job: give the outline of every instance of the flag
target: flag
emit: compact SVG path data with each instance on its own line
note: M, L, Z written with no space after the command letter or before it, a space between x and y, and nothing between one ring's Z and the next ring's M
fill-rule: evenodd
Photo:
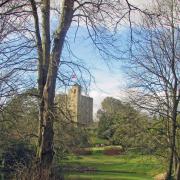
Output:
M72 79L77 79L77 77L75 73L72 75Z

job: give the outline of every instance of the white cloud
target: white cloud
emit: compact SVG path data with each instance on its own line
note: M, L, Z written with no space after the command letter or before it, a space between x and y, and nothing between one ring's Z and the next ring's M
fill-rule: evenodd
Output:
M92 85L89 95L93 98L94 102L94 109L93 107L94 115L101 106L101 102L102 102L104 98L108 97L108 96L120 99L124 99L126 96L126 95L123 89L124 89L125 85L125 81L122 76L120 72L118 74L114 72L106 70L99 70L95 72L96 83Z
M131 4L139 7L139 8L143 8L151 4L152 4L153 0L129 0L129 4L130 2Z

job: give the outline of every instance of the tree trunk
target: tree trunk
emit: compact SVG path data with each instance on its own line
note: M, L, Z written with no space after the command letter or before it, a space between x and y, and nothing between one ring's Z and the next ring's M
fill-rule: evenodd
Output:
M168 180L170 180L172 179L173 165L173 160L175 155L176 149L176 139L177 121L177 109L179 101L179 94L177 97L178 91L178 80L176 72L176 64L175 41L175 32L174 15L174 9L175 5L174 1L175 0L171 1L171 26L172 44L172 56L171 65L172 73L174 81L172 91L173 91L172 94L173 99L172 100L173 105L172 108L172 129L171 146L171 152L169 165L168 176Z
M167 174L168 180L171 180L172 179L173 167L174 162L175 164L174 160L175 156L176 144L176 132L177 128L176 124L177 112L177 103L176 103L175 103L173 111L172 126L172 131L171 144L171 148L170 146L171 150L169 163L168 176ZM175 101L176 102L176 98Z
M54 99L53 97L49 97L50 91L48 91L48 88L45 88L44 93L44 106L43 119L44 119L43 123L42 132L42 136L41 145L39 149L40 167L40 179L44 180L48 180L50 175L54 152L53 149L53 135L54 137L53 126L54 116L53 105Z
M54 151L53 150L53 138L54 134L53 129L53 123L55 115L54 106L55 91L56 85L56 81L60 59L66 34L70 26L72 21L73 13L74 0L64 0L62 7L62 13L59 26L58 27L54 34L54 38L52 51L50 56L47 52L43 52L43 68L42 73L46 73L41 77L46 79L42 81L42 85L44 85L41 99L40 110L40 114L39 116L40 120L39 135L39 142L37 155L39 160L40 160L39 165L40 174L39 176L39 180L46 180L50 179L51 168L53 160ZM43 51L49 51L49 47L47 43L49 40L49 33L44 32L43 36L46 36L42 42ZM48 22L44 22L44 29L50 29L45 26L49 26L49 19ZM42 3L48 3L48 0L43 0ZM50 15L44 11L47 15L43 18ZM46 72L47 68L48 67L48 71ZM41 92L41 89L38 90ZM49 3L48 8L49 10ZM48 66L47 65L48 62Z
M175 173L175 180L180 180L180 160L178 160Z
M46 82L48 71L49 62L50 56L50 49L51 45L50 38L50 0L42 0L42 6L41 10L42 14L42 30L41 49L41 56L39 62L39 70L38 68L39 75L39 79L38 83L39 87L38 86L40 99L39 110L39 124L38 143L38 147L40 147L42 142L42 136L44 117L44 111L47 111L44 109L45 105L44 99L43 97L44 89ZM37 156L39 157L40 152L40 148L38 148L37 151Z
M176 152L173 157L173 166L174 166L173 168L176 172L178 161L178 157L177 159Z

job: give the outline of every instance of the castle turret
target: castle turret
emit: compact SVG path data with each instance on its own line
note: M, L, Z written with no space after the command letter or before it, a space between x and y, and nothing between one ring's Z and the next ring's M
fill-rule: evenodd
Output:
M69 92L68 96L69 98L69 108L71 111L72 120L75 122L78 122L78 120L80 116L80 104L81 98L80 100L81 96L81 86L77 85L79 84L74 84L76 85L73 85Z

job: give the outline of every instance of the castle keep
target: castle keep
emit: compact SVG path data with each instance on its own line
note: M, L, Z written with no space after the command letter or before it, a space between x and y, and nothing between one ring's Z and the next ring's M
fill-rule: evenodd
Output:
M81 92L81 86L77 84L75 84L69 91L67 95L60 95L58 98L59 103L61 104L59 108L61 108L62 113L67 117L71 119L72 121L77 123L80 125L88 125L92 123L93 121L93 98L86 96L82 95Z

